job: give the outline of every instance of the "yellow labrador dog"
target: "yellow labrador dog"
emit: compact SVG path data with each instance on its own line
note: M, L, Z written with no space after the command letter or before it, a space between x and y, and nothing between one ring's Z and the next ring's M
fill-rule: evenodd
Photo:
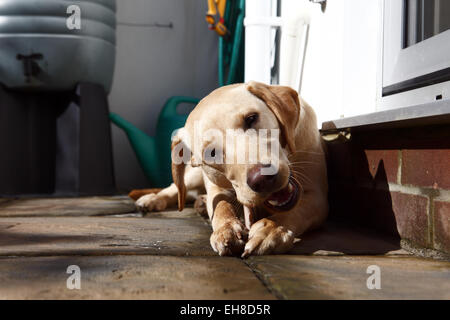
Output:
M178 204L179 210L183 210L185 201L192 201L206 192L206 206L213 230L210 240L212 248L220 255L240 255L244 257L251 255L276 254L288 251L304 232L320 225L326 219L328 211L327 193L328 189L324 146L317 127L315 114L311 107L299 97L295 90L282 86L271 86L256 82L230 85L215 90L201 101L190 114L184 127L172 139L172 172L174 183L158 193L143 196L135 203L141 212L160 211Z

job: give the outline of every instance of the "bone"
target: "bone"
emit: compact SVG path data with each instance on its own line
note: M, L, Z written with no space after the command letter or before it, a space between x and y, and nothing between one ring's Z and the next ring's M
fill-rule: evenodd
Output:
M254 222L254 214L252 208L245 206L244 207L244 215L245 225L248 230L250 230L251 227Z

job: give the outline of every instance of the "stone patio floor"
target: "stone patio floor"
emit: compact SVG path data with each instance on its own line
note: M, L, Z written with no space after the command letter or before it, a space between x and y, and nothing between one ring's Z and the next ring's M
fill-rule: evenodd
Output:
M450 299L450 262L416 257L401 249L398 241L367 230L328 222L323 228L305 235L292 251L285 255L252 257L245 260L235 257L218 257L209 245L210 224L189 207L182 212L172 211L156 213L143 217L135 212L133 202L124 196L106 197L42 199L0 199L0 299ZM81 271L81 289L69 290L66 285L69 265L78 265ZM381 289L368 290L366 282L369 275L366 269L372 265L380 266L381 273Z

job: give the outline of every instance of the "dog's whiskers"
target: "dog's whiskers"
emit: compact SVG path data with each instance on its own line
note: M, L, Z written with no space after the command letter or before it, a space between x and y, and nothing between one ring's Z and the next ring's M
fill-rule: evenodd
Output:
M298 150L296 151L295 151L289 154L288 157L301 153L307 154L309 155L320 156L324 156L324 153L308 151Z
M304 173L299 170L305 168L295 167L291 167L290 165L290 169L293 174L292 176L297 179L303 178L305 181L306 182L313 184L313 181ZM297 177L295 177L295 174L299 176Z
M293 172L298 175L297 179L303 179L304 181L305 182L313 184L313 182L310 177L309 177L305 174L294 170Z
M295 163L290 163L289 165L294 167L295 166L300 167L304 165L316 165L319 163L311 162L293 162Z
M310 161L305 160L301 161L289 161L289 163L314 163L314 164L318 162L316 161Z

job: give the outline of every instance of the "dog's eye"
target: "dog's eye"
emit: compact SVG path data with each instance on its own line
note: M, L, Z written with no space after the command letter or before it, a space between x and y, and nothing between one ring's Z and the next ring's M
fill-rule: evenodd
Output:
M256 113L252 113L254 114L247 115L245 118L245 129L250 128L256 123L258 119L258 114Z
M211 159L215 158L216 154L216 148L209 147L204 150L204 159L209 160L213 160Z

